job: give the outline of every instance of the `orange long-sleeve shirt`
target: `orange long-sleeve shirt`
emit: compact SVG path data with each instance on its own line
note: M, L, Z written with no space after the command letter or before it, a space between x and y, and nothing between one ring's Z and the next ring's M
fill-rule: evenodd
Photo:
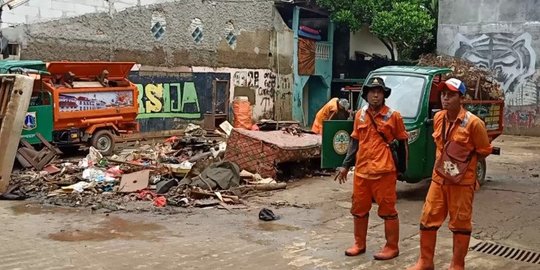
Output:
M365 107L357 112L354 121L354 128L351 137L358 140L359 148L356 155L355 176L365 179L379 179L382 174L396 171L395 165L388 142L395 139L400 140L406 140L408 137L402 118L399 112L395 111L390 112L390 107L384 106L376 115L372 110ZM383 133L388 141L385 142L379 134L371 122L371 118L366 114L371 113L379 130Z
M332 115L337 112L339 108L338 105L339 98L332 98L331 100L320 109L316 115L315 119L312 126L312 131L317 134L322 134L323 126L323 121L328 120L329 120Z
M456 141L464 143L469 151L475 151L476 154L472 155L471 161L463 179L458 185L472 185L476 183L477 176L476 174L478 158L486 158L492 151L492 147L483 121L473 114L462 108L459 113L453 125L447 120L447 111L445 110L438 112L434 118L434 131L432 135L435 141L436 147L436 164L441 155L444 146L443 137L443 120L446 119L446 123L447 141ZM432 181L442 184L444 183L444 179L434 170L432 177Z

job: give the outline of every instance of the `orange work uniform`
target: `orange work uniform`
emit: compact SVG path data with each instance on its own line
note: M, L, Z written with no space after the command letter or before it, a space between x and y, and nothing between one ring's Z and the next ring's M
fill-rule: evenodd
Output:
M492 151L492 147L483 121L473 114L462 108L453 124L448 121L447 117L446 110L438 112L434 118L434 131L433 136L436 146L436 160L440 159L443 148L443 133L446 132L448 141L456 141L465 144L468 149L476 153L472 155L471 160L463 179L459 184L454 184L447 181L434 170L432 177L432 182L429 189L423 209L421 219L421 229L434 230L439 229L449 213L450 218L449 223L449 229L454 232L469 234L472 230L471 220L472 216L472 205L475 191L478 185L476 172L478 159L487 157ZM442 130L445 125L447 130ZM447 123L443 125L443 120Z
M352 200L351 214L357 217L364 217L368 215L372 204L373 197L379 206L378 215L384 219L388 219L397 218L397 211L395 205L397 199L396 190L397 173L390 147L382 138L372 123L368 113L372 115L378 129L389 141L398 140L406 140L408 136L400 113L385 106L376 114L366 106L361 110L356 113L353 130L351 137L358 140L359 150L356 154L356 159Z
M323 126L323 121L328 120L339 110L338 104L339 100L339 98L332 98L331 100L320 109L316 115L315 119L312 126L312 131L317 134L322 134Z

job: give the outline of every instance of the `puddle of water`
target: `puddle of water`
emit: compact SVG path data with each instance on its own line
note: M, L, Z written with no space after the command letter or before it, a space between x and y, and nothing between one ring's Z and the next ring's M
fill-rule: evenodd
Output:
M249 242L251 242L264 246L268 246L272 245L272 241L271 241L267 239L257 239L253 236L248 234L241 234L240 233L239 238Z
M117 217L110 217L100 223L98 227L85 230L63 230L57 233L49 234L48 238L57 241L77 242L78 241L103 241L115 239L134 240L154 240L158 238L158 234L156 232L164 229L164 226L153 223L147 223L130 221Z
M282 224L271 222L259 222L258 227L258 229L266 231L284 231L282 230L291 231L296 231L301 230L301 228L289 225Z
M61 214L74 213L79 212L79 210L64 208L52 206L47 206L36 204L17 204L13 206L12 205L11 209L15 215L23 215L27 214L32 215L54 214L58 213Z

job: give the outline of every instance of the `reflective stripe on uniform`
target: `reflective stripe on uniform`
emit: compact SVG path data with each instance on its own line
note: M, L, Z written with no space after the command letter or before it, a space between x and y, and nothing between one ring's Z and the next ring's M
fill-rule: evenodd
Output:
M463 119L463 120L460 125L463 128L465 128L468 123L470 118L472 115L472 113L468 111L467 111Z
M361 110L360 118L360 122L365 122L365 115L368 108L368 105L365 105Z
M385 116L384 115L383 121L385 121L385 122L389 120L394 111L393 109L389 108L389 110Z
M365 114L367 113L368 105L366 105L361 109L360 120L361 122L365 122ZM395 111L391 108L390 107L388 111L383 117L383 121L388 121L394 112Z

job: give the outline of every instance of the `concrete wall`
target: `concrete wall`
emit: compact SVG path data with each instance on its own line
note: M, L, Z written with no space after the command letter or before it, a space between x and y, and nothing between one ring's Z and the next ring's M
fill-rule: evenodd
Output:
M368 27L366 26L357 32L350 32L349 60L355 60L355 51L359 51L364 52L371 54L375 54L386 55L390 60L391 57L390 53L383 43L374 35L370 32ZM395 50L394 50L397 59L397 51Z
M16 41L22 44L21 59L68 60L88 60L135 61L144 65L161 66L209 66L213 67L224 66L246 68L271 68L275 62L270 50L275 12L272 1L268 0L251 2L237 1L219 1L194 1L188 5L185 1L143 6L131 7L115 14L101 13L93 13L77 17L19 26L12 29L7 29L3 32L10 41Z
M28 24L47 21L56 19L74 17L86 14L98 12L115 13L134 6L143 6L153 4L169 2L173 2L175 0L31 0L24 4L11 10L5 10L2 15L2 28L20 24Z
M494 70L505 91L506 106L505 125L509 133L540 135L539 109L540 101L539 95L540 89L540 38L540 3L536 0L524 0L520 1L506 0L440 0L438 41L437 48L440 53L461 57L469 60L477 64Z

